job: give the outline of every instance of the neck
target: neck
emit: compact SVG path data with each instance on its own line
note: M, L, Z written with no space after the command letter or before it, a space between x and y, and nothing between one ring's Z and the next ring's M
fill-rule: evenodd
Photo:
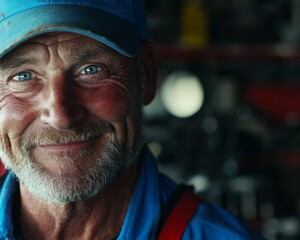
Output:
M50 203L36 197L26 190L22 185L20 186L21 192L20 229L24 239L111 239L118 235L122 226L133 190L137 172L137 163L125 172L116 178L114 182L104 188L103 190L93 197L84 201L68 203Z

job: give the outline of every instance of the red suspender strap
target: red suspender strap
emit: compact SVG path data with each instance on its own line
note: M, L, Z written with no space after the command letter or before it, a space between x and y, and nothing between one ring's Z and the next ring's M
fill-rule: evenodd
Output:
M180 240L187 226L197 209L201 203L201 200L190 191L186 191L181 197L173 209L161 230L159 236L158 235L158 240Z

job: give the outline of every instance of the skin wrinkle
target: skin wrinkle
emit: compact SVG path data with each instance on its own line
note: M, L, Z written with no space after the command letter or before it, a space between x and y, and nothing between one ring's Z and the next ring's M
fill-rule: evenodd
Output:
M6 94L5 96L1 97L0 102L0 112L2 108L5 107L7 103L5 101L7 97L10 97L11 93Z
M122 79L117 79L111 78L104 81L108 82L110 84L114 84L121 88L125 93L125 95L129 96L130 97L130 101L133 103L136 99L134 98L136 98L133 94L128 88L130 87L128 82L124 81L120 80Z
M126 87L129 87L128 86L128 85L125 87L122 87L124 91L125 90L126 92ZM118 67L119 70L122 65L120 64L119 64ZM132 101L134 101L133 97L131 96ZM126 81L124 81L124 82L126 86ZM119 84L120 88L121 86L121 84ZM128 94L129 94L128 90L127 93ZM117 80L116 83L117 85ZM126 74L125 73L125 75L126 75Z
M33 66L21 65L18 69L26 66L36 74L39 85L27 88L31 93L12 92L1 102L6 104L0 110L0 139L1 143L0 158L4 159L5 165L14 170L21 183L21 212L20 223L23 231L28 239L43 239L44 235L51 239L88 239L108 239L114 236L120 231L135 181L138 165L137 159L144 141L142 109L142 103L145 92L150 91L140 82L146 80L142 73L143 65L137 58L129 58L121 55L94 40L74 34L61 33L34 38L5 57L13 59L17 56L25 56L34 61ZM92 76L85 76L81 79L79 72L85 64L103 64L108 67L109 77L99 74L99 83L95 84ZM43 150L43 145L62 144L91 139L91 143L86 144L84 148L75 151L71 150L60 152ZM52 119L41 119L40 116L46 107L53 110L54 103L60 108L55 114L66 121L65 125L53 125ZM96 48L103 49L106 55L97 55L88 56ZM72 119L72 115L82 109L84 113L80 118ZM79 81L92 81L91 85L79 85ZM40 54L32 56L31 45ZM52 48L45 51L43 44ZM0 78L3 79L3 72L0 68ZM13 107L13 115L7 110ZM53 99L48 103L49 98L53 93ZM0 98L5 93L0 91ZM38 57L47 56L44 60ZM33 84L29 81L25 86ZM40 192L35 192L38 187ZM77 56L73 57L75 51Z
M19 134L10 134L6 131L2 133L2 137L6 140L2 141L2 138L0 138L1 144L1 146L5 147L5 152L9 152L9 149L13 149L14 152L15 147L18 146L19 138L20 140ZM18 118L21 118L26 115L22 115L22 112L19 112L18 109L18 105L14 107L17 110L10 108L10 114L11 114ZM0 113L3 107L4 108L7 103L7 102L2 105L2 101L1 100L1 104ZM5 97L7 98L11 95L13 95L11 92L10 94ZM14 96L10 96L14 99L18 99ZM12 143L14 142L18 142L16 144Z

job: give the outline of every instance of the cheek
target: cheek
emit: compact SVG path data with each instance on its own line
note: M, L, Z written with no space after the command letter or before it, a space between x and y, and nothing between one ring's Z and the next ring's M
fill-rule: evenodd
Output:
M87 97L89 100L88 108L95 114L108 121L115 122L119 121L130 114L130 108L132 104L130 100L131 98L127 92L123 91L117 87L106 86L108 87L103 87L97 91L92 94L89 94Z
M11 95L1 99L0 105L0 124L1 134L3 138L6 134L11 139L19 138L22 133L33 120L35 115L33 110L33 106L29 105L26 101L21 100Z

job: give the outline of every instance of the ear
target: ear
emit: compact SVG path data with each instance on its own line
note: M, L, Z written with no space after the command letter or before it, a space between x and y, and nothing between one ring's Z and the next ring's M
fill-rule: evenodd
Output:
M143 65L144 63L145 73L145 82L144 91L143 104L145 105L149 105L147 104L151 103L155 96L156 91L157 77L157 71L155 59L154 54L154 45L152 41L148 40L147 41L142 43L141 48L141 60Z

